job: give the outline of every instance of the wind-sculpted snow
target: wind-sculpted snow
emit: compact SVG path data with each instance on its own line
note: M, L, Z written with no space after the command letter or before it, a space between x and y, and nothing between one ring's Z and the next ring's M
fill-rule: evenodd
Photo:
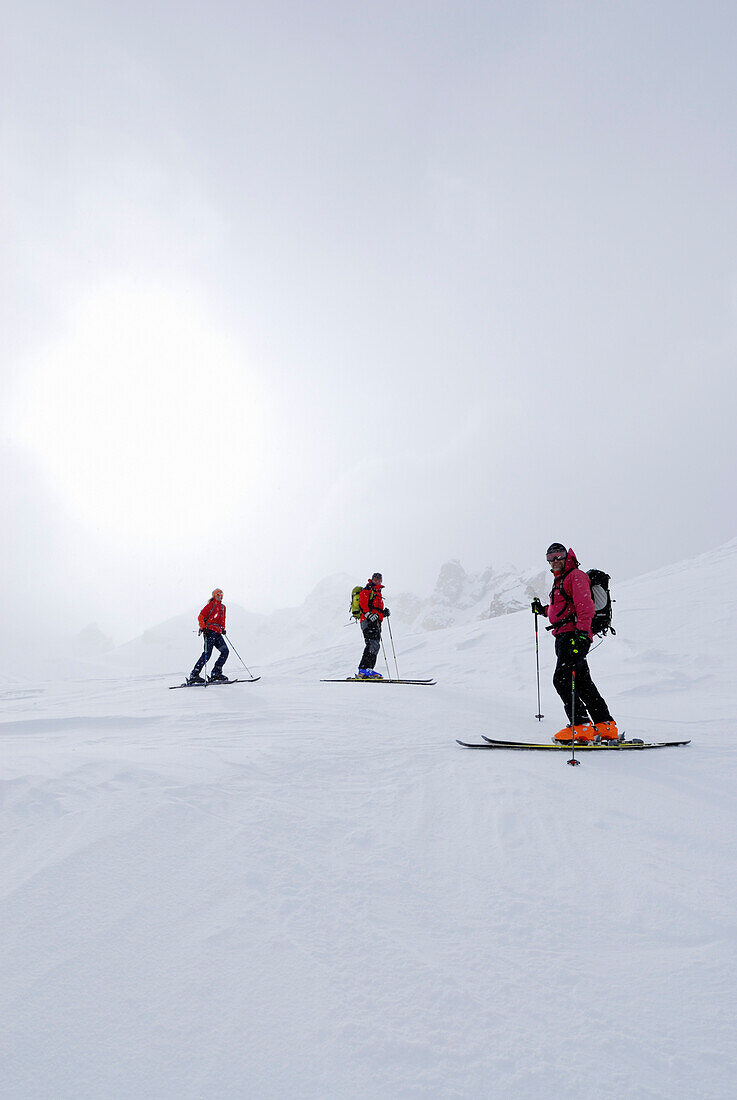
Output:
M735 1081L737 769L734 747L735 587L737 544L618 587L615 637L592 653L593 673L621 726L631 735L691 739L689 748L646 754L588 755L577 770L546 754L465 753L455 736L548 737L563 721L551 684L552 638L540 637L544 722L536 723L534 635L527 611L432 632L394 632L402 676L436 675L438 686L379 689L370 684L320 684L319 678L351 673L360 649L358 630L338 626L330 646L267 663L251 651L245 622L237 646L263 680L222 690L168 692L184 668L175 660L177 639L151 645L148 670L137 677L115 662L0 683L3 806L0 984L4 1057L2 1094L10 1098L213 1098L594 1097L732 1098Z

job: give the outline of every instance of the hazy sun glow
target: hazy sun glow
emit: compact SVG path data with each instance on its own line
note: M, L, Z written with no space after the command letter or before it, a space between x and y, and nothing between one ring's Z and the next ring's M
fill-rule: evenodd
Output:
M72 317L68 333L33 365L19 420L20 436L47 464L50 472L68 495L72 504L89 522L128 536L175 540L198 531L246 492L255 479L259 451L258 416L248 365L187 298L159 290L115 290L87 299Z

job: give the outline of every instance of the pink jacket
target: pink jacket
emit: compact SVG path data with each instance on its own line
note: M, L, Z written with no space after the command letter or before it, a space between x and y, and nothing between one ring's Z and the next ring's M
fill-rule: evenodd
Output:
M550 595L551 602L543 611L553 625L553 636L577 630L582 631L592 638L591 625L595 610L588 576L580 567L573 550L569 549L563 573L555 580Z

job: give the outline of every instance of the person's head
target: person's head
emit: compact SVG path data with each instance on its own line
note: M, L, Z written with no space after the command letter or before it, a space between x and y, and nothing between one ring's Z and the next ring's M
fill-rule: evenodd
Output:
M378 588L383 588L383 578L381 573L375 572L371 578L371 583L373 587Z
M564 569L567 556L567 549L561 542L554 542L548 548L546 554L546 559L550 565L551 571L555 574L561 573Z
M222 601L223 597L223 591L219 588L215 588L212 593L212 598L218 601Z

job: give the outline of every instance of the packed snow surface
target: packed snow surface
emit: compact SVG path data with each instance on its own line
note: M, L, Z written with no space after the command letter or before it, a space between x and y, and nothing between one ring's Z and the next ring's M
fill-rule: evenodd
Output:
M190 633L188 665L167 658L166 646L150 647L158 664L134 669L117 653L95 666L63 664L2 682L2 996L3 1096L12 1098L461 1097L733 1098L736 1090L737 823L734 674L736 542L709 554L622 585L614 592L616 636L591 654L592 672L622 729L646 739L692 739L688 747L647 753L587 754L578 768L567 767L565 754L463 751L454 738L549 739L564 717L551 685L552 639L540 636L543 722L537 722L533 620L526 612L429 633L394 634L401 675L437 676L437 687L319 682L352 673L362 646L356 626L340 630L334 648L308 653L296 639L291 657L261 665L246 636L232 639L261 682L172 692L196 655L197 639Z

